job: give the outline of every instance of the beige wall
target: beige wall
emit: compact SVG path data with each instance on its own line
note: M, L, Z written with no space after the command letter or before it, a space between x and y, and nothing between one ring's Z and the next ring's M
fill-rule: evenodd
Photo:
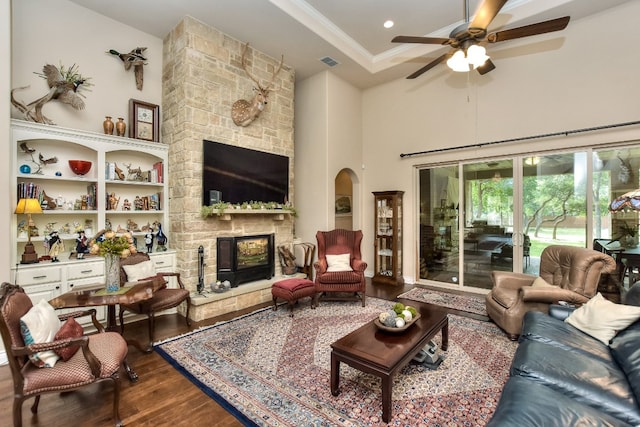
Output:
M363 203L369 203L367 194L362 192L363 177L362 156L362 138L361 91L329 72L322 72L298 84L296 88L295 116L296 136L296 205L299 212L299 217L296 222L296 235L304 241L315 242L315 235L318 230L330 230L336 227L334 210L335 194L335 178L342 169L348 169L352 171L353 191L352 205L353 213L353 229L362 229Z
M41 73L45 64L70 66L76 64L81 74L91 78L92 87L85 93L85 109L79 112L68 105L53 101L46 104L42 112L60 126L98 132L102 132L102 123L106 115L125 118L128 123L128 100L132 98L155 104L161 103L162 61L162 40L133 28L122 24L65 0L13 0L12 56L11 67L12 73L11 88L30 85L29 89L16 92L16 98L28 103L44 95L48 90L45 80L33 73ZM121 60L106 52L111 48L125 53L139 46L148 48L145 52L148 62L144 69L144 83L142 92L136 89L133 70L125 71ZM11 118L23 119L22 114L12 107Z
M640 130L638 126L616 130L529 141L497 146L401 159L399 154L456 146L626 122L637 120L640 109L640 85L636 84L640 57L632 53L628 44L617 40L638 40L640 33L635 21L640 11L640 2L630 2L582 20L571 21L567 29L559 34L542 35L532 39L509 42L508 46L491 45L488 51L498 68L486 75L453 73L441 65L415 80L399 80L365 91L362 102L365 175L365 192L380 190L404 190L405 233L404 246L404 275L411 281L415 275L415 255L418 235L415 218L417 191L415 165L481 158L488 156L507 156L539 150L640 139ZM372 233L365 233L363 244L365 258L372 259ZM365 231L373 228L371 208L365 204ZM527 55L513 51L519 46L526 49Z
M295 139L296 162L295 166L296 186L298 190L296 194L296 207L298 214L295 225L297 237L306 242L316 242L315 235L318 230L328 228L329 218L327 212L329 201L329 193L334 186L328 183L334 181L328 170L327 142L328 138L328 103L325 95L329 73L323 72L304 80L296 85L295 102L295 115L294 119L296 132Z

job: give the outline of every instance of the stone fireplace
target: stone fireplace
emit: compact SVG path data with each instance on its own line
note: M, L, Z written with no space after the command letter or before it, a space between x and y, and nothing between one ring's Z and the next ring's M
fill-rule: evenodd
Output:
M289 179L289 200L295 204L293 186L294 154L293 126L294 72L285 65L274 81L275 90L271 93L267 107L255 121L246 127L236 126L231 119L231 105L238 99L251 99L254 83L243 70L241 60L244 42L234 39L191 17L185 17L164 39L163 64L162 140L169 145L169 192L170 202L169 247L176 250L177 270L186 286L195 294L198 282L198 246L204 246L204 278L205 288L217 280L216 246L218 237L274 234L275 246L292 244L294 220L289 214L240 210L227 215L203 218L201 214L202 198L203 140L211 140L286 156L290 158ZM191 317L196 321L270 300L270 286L247 283L242 294L229 292L225 299L211 298L207 305L199 302L191 309ZM270 79L279 62L279 58L271 58L249 47L246 59L252 75L260 79ZM280 265L275 262L275 277L282 275Z

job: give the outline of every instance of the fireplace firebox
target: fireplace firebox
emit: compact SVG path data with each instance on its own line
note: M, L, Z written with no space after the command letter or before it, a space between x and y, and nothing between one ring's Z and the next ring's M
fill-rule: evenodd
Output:
M233 288L241 284L253 281L272 278L275 274L275 264L274 259L275 255L274 234L233 237L217 237L217 280L222 281L228 280Z

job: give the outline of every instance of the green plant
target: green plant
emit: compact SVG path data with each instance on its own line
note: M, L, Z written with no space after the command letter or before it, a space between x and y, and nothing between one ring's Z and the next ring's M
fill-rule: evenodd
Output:
M619 227L621 232L623 236L628 235L634 238L638 230L638 226L631 225L625 222L622 222Z
M293 217L297 217L297 211L292 205L285 205L275 202L264 202L250 201L235 205L236 209L247 210L247 209L258 210L263 208L272 210L277 209L281 209L290 213ZM222 201L208 206L202 206L200 211L201 217L205 218L213 216L221 216L225 213L226 209L234 207L231 203Z
M206 218L215 215L219 216L223 215L225 211L231 204L227 202L222 201L210 205L201 207L201 217Z

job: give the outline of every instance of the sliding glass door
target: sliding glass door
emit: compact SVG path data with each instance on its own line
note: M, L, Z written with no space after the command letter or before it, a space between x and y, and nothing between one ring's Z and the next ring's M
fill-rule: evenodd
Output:
M459 185L459 165L451 165L419 170L419 189L420 193L419 212L419 278L427 280L451 284L459 284L459 266L460 262L459 241L459 206L460 202Z
M608 200L609 188L608 177L596 188L595 180L588 186L588 177L596 178L586 159L591 159L591 151L570 152L512 158L498 158L485 161L432 167L419 170L420 204L420 229L419 276L421 280L436 282L446 286L465 287L488 289L492 288L491 271L498 270L538 274L540 253L547 245L560 244L590 247L588 223L593 216L601 223L607 222L603 200ZM597 215L587 215L588 206L594 203L598 210Z
M463 285L489 289L491 285L491 270L501 270L512 271L514 267L514 259L517 259L517 249L514 245L513 237L514 231L514 180L513 173L514 167L512 159L498 159L487 162L462 164L463 178L464 227L463 232Z

